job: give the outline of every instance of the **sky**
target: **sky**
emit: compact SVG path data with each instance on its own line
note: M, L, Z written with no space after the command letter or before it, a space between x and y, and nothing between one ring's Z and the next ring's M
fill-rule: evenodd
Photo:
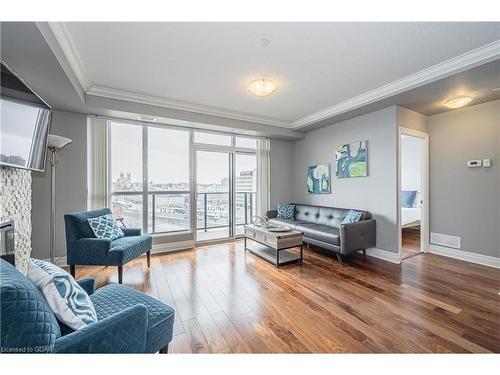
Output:
M148 132L149 151L148 155L149 173L148 180L156 183L183 182L189 182L189 133L183 130L165 129L149 127ZM111 126L112 180L116 180L121 172L131 172L132 182L142 182L142 126L125 124L115 124ZM198 183L207 184L219 184L223 178L228 177L229 157L227 153L197 151L198 178ZM235 166L237 176L240 171L253 171L256 167L255 156L243 155L236 155Z

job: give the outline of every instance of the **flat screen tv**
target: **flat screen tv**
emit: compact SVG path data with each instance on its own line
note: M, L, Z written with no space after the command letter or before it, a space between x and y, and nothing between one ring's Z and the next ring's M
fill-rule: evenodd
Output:
M34 92L24 83L22 79L3 62L1 62L0 95L0 165L39 171L44 171L47 149L47 145L51 116L51 108Z

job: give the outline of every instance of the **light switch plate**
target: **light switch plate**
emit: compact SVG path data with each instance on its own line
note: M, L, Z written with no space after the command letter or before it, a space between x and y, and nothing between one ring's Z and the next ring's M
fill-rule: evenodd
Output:
M486 168L491 167L491 159L483 159L483 167Z

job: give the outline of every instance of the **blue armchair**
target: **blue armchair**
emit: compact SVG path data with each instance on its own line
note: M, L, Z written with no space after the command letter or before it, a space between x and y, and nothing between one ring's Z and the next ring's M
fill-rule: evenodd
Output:
M59 323L49 305L33 283L6 261L0 258L0 353L167 353L168 345L172 338L174 315L173 309L151 297L122 285L114 284L95 290L94 279L85 279L77 281L90 296L97 313L98 321L89 325L82 329L75 331Z
M109 208L85 212L67 214L64 216L66 235L67 257L67 262L70 267L70 272L75 278L75 265L91 265L114 266L118 266L118 279L120 284L122 283L123 271L123 265L146 252L148 268L150 265L150 251L152 247L152 237L149 235L141 235L141 230L132 228L121 228L126 236L112 241L107 239L96 238L87 220L88 218L92 218L112 213Z

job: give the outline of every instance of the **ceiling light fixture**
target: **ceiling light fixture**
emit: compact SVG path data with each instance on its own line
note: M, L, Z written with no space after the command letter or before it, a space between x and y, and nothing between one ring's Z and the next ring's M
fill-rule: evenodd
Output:
M260 97L267 96L271 94L275 91L277 87L277 83L273 79L267 78L261 78L250 81L248 85L248 90L253 94Z
M462 95L464 96L459 96L445 100L443 103L446 107L453 109L461 108L471 102L474 99L470 96L468 96Z

